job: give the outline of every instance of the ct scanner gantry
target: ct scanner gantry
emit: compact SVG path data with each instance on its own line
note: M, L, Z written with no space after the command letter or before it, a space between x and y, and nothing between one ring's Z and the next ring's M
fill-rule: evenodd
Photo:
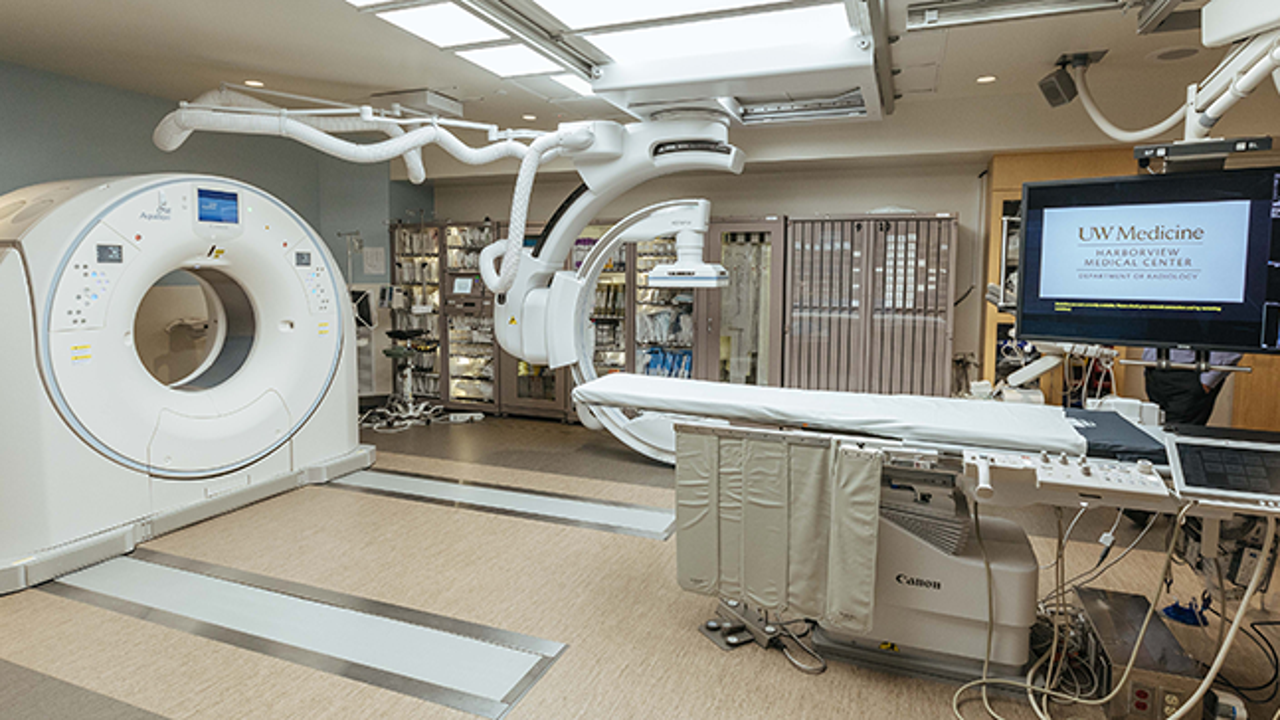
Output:
M322 482L371 465L373 449L359 444L353 326L343 282L328 249L306 222L276 198L245 183L218 177L171 174L47 183L0 196L0 593L12 592L121 553L152 537L306 483ZM178 269L193 274L210 312L209 353L194 373L164 385L145 368L135 347L135 319L144 296L161 278Z

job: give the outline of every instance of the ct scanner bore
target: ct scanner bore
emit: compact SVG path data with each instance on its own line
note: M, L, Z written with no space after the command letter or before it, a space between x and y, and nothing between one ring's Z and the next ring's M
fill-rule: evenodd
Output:
M77 548L103 545L103 536L129 529L126 546L174 525L174 518L196 519L307 481L321 481L369 463L372 451L358 446L352 322L337 267L323 243L297 214L271 195L238 181L207 176L156 175L45 184L0 197L0 371L6 379L0 392L0 593L68 564L67 554ZM158 280L180 269L195 279L208 311L205 358L187 375L162 384L143 363L134 342L139 305Z

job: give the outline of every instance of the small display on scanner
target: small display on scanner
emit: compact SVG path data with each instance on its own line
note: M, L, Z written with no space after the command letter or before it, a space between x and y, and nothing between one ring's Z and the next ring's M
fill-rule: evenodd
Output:
M1184 484L1188 489L1195 489L1218 493L1246 493L1258 495L1280 495L1280 452L1243 448L1218 447L1179 442L1177 447Z
M235 224L239 222L238 203L238 197L236 193L202 189L198 189L198 219L202 222L224 223Z
M295 262L297 267L309 267L311 264L311 252L297 252L295 255Z
M97 251L97 263L109 263L118 264L123 262L123 249L121 245L98 245L96 249Z

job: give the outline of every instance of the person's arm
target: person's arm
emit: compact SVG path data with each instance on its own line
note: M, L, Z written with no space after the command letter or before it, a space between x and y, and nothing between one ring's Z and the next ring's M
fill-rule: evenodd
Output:
M1210 357L1210 364L1221 366L1227 365L1232 366L1237 365L1244 355L1239 353L1223 352L1211 352ZM1201 373L1200 379L1206 393L1212 392L1215 387L1223 381L1226 373L1222 371L1211 371Z

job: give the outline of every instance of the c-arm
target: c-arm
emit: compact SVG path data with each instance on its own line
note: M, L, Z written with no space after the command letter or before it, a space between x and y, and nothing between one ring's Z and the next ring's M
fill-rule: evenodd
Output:
M223 89L205 94L166 116L153 132L154 143L164 151L177 150L194 130L287 137L344 160L369 164L403 157L415 182L426 178L420 151L428 145L437 145L463 163L481 165L509 158L521 160L512 202L508 238L494 243L482 253L481 272L487 286L495 295L495 335L505 351L531 363L562 367L576 360L576 344L555 344L566 337L563 317L551 317L552 279L562 270L580 232L613 200L648 180L684 171L707 170L741 173L746 158L742 151L728 143L728 123L726 117L692 110L668 118L624 125L608 121L564 123L556 131L500 130L495 126L418 114L399 107L389 111L276 93L267 94L307 102L322 108L286 109L236 90ZM555 213L532 249L522 246L534 178L541 165L557 157L570 159L583 181ZM490 144L477 148L469 147L449 131L449 127L487 131ZM334 133L382 131L389 139L362 145L339 138ZM682 260L690 263L691 239L686 233Z

